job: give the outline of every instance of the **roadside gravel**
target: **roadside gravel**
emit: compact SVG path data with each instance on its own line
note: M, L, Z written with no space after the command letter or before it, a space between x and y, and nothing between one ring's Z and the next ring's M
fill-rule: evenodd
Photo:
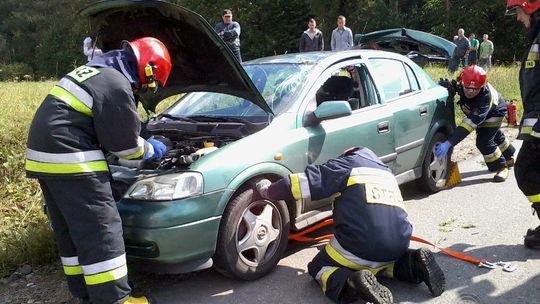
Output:
M23 265L8 278L0 279L0 303L7 304L43 304L47 303L56 304L73 304L78 303L70 296L60 263L33 268L28 265ZM479 154L475 146L476 135L474 132L456 146L452 156L452 160L457 162L465 160ZM146 281L150 279L153 275L137 273L132 273L131 279L143 290ZM505 126L502 131L510 141L515 141L519 129ZM171 280L184 280L186 276L170 276ZM159 279L164 279L161 275Z

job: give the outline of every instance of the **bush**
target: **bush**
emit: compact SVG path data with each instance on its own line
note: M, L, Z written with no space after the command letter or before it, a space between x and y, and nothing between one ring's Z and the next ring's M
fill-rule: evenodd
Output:
M33 72L32 68L27 64L23 63L12 63L14 64L0 65L0 81L12 81L17 79L22 80L27 79L26 75L32 76Z

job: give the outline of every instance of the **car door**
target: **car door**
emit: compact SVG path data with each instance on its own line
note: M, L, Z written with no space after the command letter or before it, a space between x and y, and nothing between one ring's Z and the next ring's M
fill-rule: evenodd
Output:
M397 157L393 168L395 176L415 168L418 163L422 153L422 149L426 140L426 136L432 121L435 108L435 103L422 91L418 80L413 70L408 63L396 59L388 58L370 58L369 62L375 78L381 86L384 97L384 103L393 110L394 140Z
M330 159L339 156L345 149L355 146L362 146L370 148L386 163L391 166L395 158L394 149L394 135L391 124L393 113L388 111L387 107L381 104L379 95L375 86L373 80L364 64L360 62L350 62L330 67L319 77L315 84L307 95L307 105L302 118L302 127L308 135L306 142L307 158L308 164L321 164ZM356 94L359 100L359 107L353 110L351 115L334 119L329 119L313 125L309 123L310 114L317 107L317 93L328 79L337 75L354 78ZM306 202L303 207L303 211L310 211L330 204L330 199L313 202Z

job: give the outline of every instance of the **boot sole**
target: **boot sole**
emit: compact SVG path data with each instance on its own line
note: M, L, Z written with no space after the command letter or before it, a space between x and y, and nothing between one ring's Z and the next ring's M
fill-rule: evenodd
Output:
M368 302L375 304L389 304L393 303L393 297L389 289L378 282L377 278L368 270L363 270L354 274L357 278L353 279L357 284L356 289L360 298Z
M425 279L424 282L428 287L433 296L439 296L444 292L445 288L445 278L444 274L442 270L436 262L432 252L426 248L421 248L418 253L423 269L421 269Z

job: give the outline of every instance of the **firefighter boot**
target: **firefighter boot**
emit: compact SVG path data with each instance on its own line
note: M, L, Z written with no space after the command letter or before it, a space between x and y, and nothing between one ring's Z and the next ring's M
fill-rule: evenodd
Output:
M493 179L494 182L503 182L508 178L509 172L508 168L506 167L502 167L504 168L499 169L495 175Z
M345 287L342 292L342 303L349 303L359 299L363 300L370 303L379 304L388 304L393 303L393 297L389 289L379 283L376 277L368 270L361 270L355 272L347 278Z
M443 271L436 262L432 252L426 248L419 248L421 249L414 250L408 249L406 253L395 262L394 269L394 277L400 280L418 284L424 282L427 286L433 296L439 296L445 291L445 277Z
M539 226L534 229L528 229L526 234L524 238L524 245L529 248L540 248L540 226ZM540 203L533 203L532 207L534 211L539 218L540 220Z
M151 299L144 296L140 297L136 297L130 296L127 300L122 303L123 304L152 304L156 302L149 300Z

